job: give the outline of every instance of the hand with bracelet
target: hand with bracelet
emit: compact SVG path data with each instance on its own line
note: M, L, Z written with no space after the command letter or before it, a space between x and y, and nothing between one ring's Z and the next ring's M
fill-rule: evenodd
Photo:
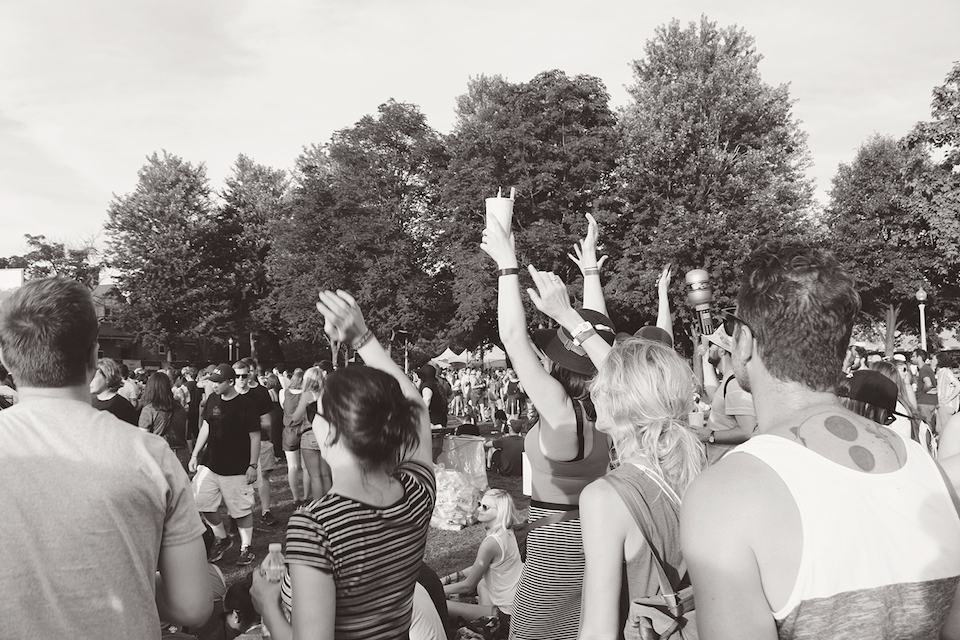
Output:
M347 343L351 348L358 350L367 344L374 337L366 325L361 311L355 299L348 293L342 290L334 291L320 291L316 307L324 315L325 321L324 330L331 339Z
M598 225L594 217L589 212L585 216L588 222L587 232L583 240L577 242L574 246L575 255L567 253L568 257L580 268L581 274L585 277L593 275L600 276L600 269L609 256L603 255L598 261L597 256L597 245L599 234Z

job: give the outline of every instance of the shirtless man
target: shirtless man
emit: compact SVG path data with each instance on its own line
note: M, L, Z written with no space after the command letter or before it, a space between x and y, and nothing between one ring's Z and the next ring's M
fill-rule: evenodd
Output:
M753 394L758 425L757 434L700 475L685 493L682 516L682 544L695 589L700 638L935 638L960 638L960 606L955 598L960 574L960 521L947 488L932 458L917 444L840 407L834 390L859 304L853 281L831 254L790 245L762 249L746 263L732 340L733 365L738 381Z

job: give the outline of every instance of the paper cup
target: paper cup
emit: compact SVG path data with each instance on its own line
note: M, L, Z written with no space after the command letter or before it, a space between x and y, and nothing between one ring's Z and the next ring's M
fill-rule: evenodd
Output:
M510 198L498 197L491 197L485 199L486 207L486 213L494 215L499 223L507 233L509 235L511 228L514 200Z
M699 429L704 427L704 414L698 411L694 411L689 413L689 421L691 428L695 429Z

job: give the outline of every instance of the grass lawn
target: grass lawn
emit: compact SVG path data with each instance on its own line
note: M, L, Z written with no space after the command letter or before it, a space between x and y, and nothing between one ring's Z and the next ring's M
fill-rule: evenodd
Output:
M240 567L235 565L239 552L239 540L235 538L235 544L217 564L223 572L228 586L240 579L263 561L267 554L268 545L273 542L284 543L287 520L293 511L293 501L287 481L286 461L270 474L271 500L271 511L278 519L277 525L270 527L261 521L259 497L254 508L254 528L252 549L256 557L252 565ZM473 564L478 548L485 535L482 525L477 524L458 531L445 531L429 528L425 560L440 577ZM523 495L521 477L504 477L488 472L488 482L492 488L501 488L510 492L524 517L529 506L529 497ZM483 435L489 435L492 425L486 422L480 425ZM235 529L231 524L229 532L234 533ZM225 515L225 509L221 506L220 512Z

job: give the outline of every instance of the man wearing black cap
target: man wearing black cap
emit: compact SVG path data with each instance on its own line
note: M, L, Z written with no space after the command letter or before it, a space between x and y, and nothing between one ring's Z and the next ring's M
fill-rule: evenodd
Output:
M209 555L209 562L217 562L233 544L224 527L218 510L221 500L226 504L228 514L236 520L241 540L241 547L237 565L249 565L255 557L250 550L253 529L254 483L257 479L257 471L260 452L260 427L257 407L249 395L240 395L234 386L235 372L230 364L220 364L207 379L216 386L204 407L199 435L189 466L190 472L196 472L193 482L193 491L197 506L210 525L217 539ZM198 456L206 447L204 465L198 464Z
M701 473L682 498L681 543L696 593L697 624L703 638L791 638L844 639L960 637L960 607L956 599L960 573L960 522L951 493L935 462L919 444L842 407L835 393L843 359L860 305L854 280L830 253L798 244L765 246L746 262L732 337L733 366L738 380L753 395L758 433Z

